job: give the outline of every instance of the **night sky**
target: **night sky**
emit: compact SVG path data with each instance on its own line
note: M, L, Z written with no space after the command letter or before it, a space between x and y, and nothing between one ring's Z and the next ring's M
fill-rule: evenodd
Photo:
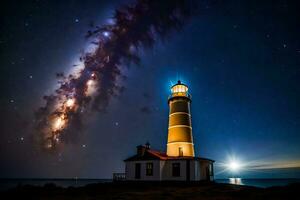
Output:
M124 168L123 160L135 153L135 147L148 141L153 149L166 150L168 116L168 108L167 99L170 92L170 86L180 80L189 86L192 97L192 114L193 132L196 155L216 160L216 178L228 177L228 173L223 171L221 164L233 158L245 164L245 169L238 174L243 177L300 177L300 96L299 81L300 69L300 5L294 1L205 1L200 4L196 14L186 23L180 31L174 31L166 38L157 41L152 49L140 50L141 62L139 66L132 64L125 67L123 72L126 77L121 83L125 90L111 100L105 111L95 112L85 119L85 125L80 138L66 144L62 150L50 153L37 149L33 139L34 112L45 103L42 97L50 94L58 87L55 73L62 72L68 74L79 59L81 53L90 45L84 37L91 23L99 25L109 23L115 9L124 4L134 2L121 0L55 1L34 0L36 1L8 1L1 4L0 49L0 114L0 151L0 178L67 178L71 177L90 178L110 178L113 172L122 172Z

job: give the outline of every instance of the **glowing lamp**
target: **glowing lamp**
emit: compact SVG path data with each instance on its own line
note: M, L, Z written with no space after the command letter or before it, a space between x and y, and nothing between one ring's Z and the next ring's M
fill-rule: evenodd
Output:
M171 90L172 96L188 96L188 87L184 84L181 83L181 81L178 81L178 83L171 87Z

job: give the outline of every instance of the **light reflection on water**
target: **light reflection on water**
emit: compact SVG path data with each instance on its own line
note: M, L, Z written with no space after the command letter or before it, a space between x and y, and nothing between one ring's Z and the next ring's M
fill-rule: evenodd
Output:
M229 178L229 183L232 184L239 185L243 185L242 179L240 178Z
M253 179L241 178L228 178L224 179L216 179L215 181L218 183L232 184L239 185L253 186L256 187L265 188L275 186L284 186L295 183L300 183L300 179L295 178L293 179L257 179L251 178Z

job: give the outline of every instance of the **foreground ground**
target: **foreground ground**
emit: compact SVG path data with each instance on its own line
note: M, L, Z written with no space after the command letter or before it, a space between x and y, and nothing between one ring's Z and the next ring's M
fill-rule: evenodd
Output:
M65 200L90 199L88 200L97 199L120 199L124 200L139 199L148 200L153 199L187 199L200 200L205 199L210 200L215 199L213 200L250 199L298 199L300 194L300 184L294 184L283 187L273 187L264 189L246 186L242 186L214 183L161 183L127 183L124 182L120 183L110 183L92 184L84 187L72 188L74 187L64 188L58 187L52 184L49 184L42 187L34 186L21 186L1 193L1 199L46 199Z

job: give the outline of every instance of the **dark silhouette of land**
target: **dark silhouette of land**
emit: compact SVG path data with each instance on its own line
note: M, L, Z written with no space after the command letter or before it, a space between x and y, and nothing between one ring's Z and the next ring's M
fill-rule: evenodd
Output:
M33 186L27 185L21 186L2 192L1 197L3 199L48 199L63 200L68 199L72 200L83 199L121 199L125 200L138 199L148 200L167 199L180 199L207 200L218 199L222 200L251 199L263 199L261 200L271 199L275 200L282 199L298 199L300 188L300 183L291 184L287 186L279 186L267 188L258 188L254 187L225 184L215 183L185 183L153 182L149 183L139 182L114 182L112 183L108 183L90 184L83 187L71 187L65 188L59 187L53 184L47 184L44 186Z

